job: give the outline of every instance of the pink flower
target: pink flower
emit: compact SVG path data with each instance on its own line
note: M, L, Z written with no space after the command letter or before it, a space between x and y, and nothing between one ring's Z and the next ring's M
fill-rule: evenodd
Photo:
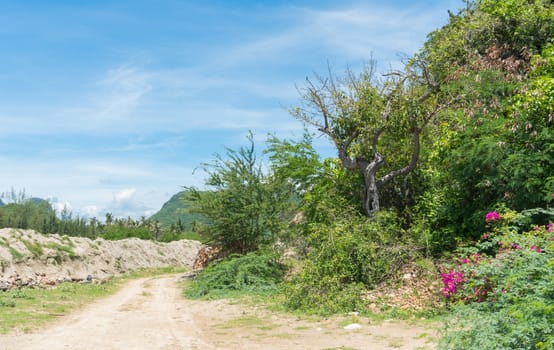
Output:
M542 253L542 249L534 245L530 247L530 250L540 253Z
M465 281L463 272L455 271L451 271L441 274L442 281L444 285L444 288L442 288L441 293L444 297L448 297L452 296L457 292L458 288L458 284L462 283Z
M487 213L485 218L487 222L496 221L498 221L500 218L500 214L498 212L494 211Z
M486 240L491 237L490 236L490 235L485 233L485 234L482 235L482 239L485 240Z
M550 223L546 225L546 231L549 233L551 233L553 229L554 224L552 223Z

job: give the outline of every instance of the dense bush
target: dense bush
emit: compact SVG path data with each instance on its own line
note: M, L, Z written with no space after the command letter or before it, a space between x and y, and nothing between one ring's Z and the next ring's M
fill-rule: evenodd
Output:
M518 224L525 221L525 215L512 212L501 213L494 211L488 213L485 218L489 226L489 230L476 245L460 248L460 257L441 274L444 285L442 292L454 311L446 326L446 332L440 343L440 349L554 349L554 258L554 235L552 222L545 225L535 226L529 231L518 232Z
M354 212L348 213L343 211L341 216L328 223L314 223L309 226L309 249L301 272L293 277L286 287L287 307L325 314L347 311L360 310L364 307L361 295L363 289L372 288L395 273L414 253L414 247L410 243L393 212L382 211L371 219Z
M284 267L278 262L278 255L272 253L252 252L245 255L239 255L233 254L223 260L211 265L200 273L191 283L185 291L186 296L193 298L211 298L226 297L247 292L248 293L259 294L275 292L277 290L284 273Z

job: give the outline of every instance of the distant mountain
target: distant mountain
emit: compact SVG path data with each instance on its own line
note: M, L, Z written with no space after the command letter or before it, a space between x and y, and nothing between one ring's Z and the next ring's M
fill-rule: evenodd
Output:
M30 197L32 198L27 198L22 201L25 202L29 202L36 205L40 205L42 204L46 207L50 209L52 209L51 203L47 200L41 198L35 197ZM4 206L8 204L6 203L4 203L0 198L0 206Z
M189 207L190 209L191 203L185 199L187 191L182 191L170 197L172 198L165 203L159 211L150 217L150 219L159 221L162 227L167 227L173 224L177 224L179 220L180 220L185 230L190 230L193 222L195 221L200 222L206 222L205 218L201 214L187 212Z
M49 201L41 198L36 197L32 197L27 200L34 204L48 203L50 205Z

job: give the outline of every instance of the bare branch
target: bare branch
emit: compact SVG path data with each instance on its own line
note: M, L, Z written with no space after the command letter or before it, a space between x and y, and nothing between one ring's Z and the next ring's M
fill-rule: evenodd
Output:
M357 138L359 134L358 130L355 130L347 139L342 145L338 145L335 143L337 146L339 158L345 168L350 169L356 169L358 164L356 160L351 158L348 154L348 150L353 141Z

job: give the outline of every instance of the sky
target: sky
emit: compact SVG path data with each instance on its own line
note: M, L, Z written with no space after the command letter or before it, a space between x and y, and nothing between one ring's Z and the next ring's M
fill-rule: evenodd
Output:
M380 71L402 67L402 59L417 52L429 32L447 23L449 9L455 11L461 7L461 1L450 0L286 1L200 1L142 0L50 1L46 0L0 1L0 192L25 190L26 195L48 199L59 212L65 205L74 215L103 218L107 211L118 217L147 217L159 210L163 203L185 186L202 187L206 174L197 169L200 164L212 160L215 154L225 154L225 146L235 149L246 143L246 135L251 129L261 149L268 133L283 138L300 138L304 126L288 114L288 109L300 104L298 90L309 76L326 73L329 67L339 73L350 67L356 71L371 59L376 60ZM325 155L332 155L332 148L325 138L317 137L314 145Z

